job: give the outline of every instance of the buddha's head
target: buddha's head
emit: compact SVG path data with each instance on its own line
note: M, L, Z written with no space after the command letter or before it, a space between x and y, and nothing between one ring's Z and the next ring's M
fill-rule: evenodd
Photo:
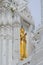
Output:
M21 33L23 33L23 35L25 31L23 27L21 27L20 32Z

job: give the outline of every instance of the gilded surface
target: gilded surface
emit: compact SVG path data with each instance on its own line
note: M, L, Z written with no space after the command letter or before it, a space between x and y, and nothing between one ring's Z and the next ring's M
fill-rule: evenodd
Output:
M24 28L21 28L20 31L20 59L23 60L25 58L27 58L26 46L27 42L26 41L26 37L27 33L26 35Z

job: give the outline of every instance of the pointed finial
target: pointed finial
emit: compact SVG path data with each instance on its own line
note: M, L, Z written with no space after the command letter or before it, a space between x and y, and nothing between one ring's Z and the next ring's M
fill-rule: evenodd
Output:
M21 28L23 28L23 25L21 25Z

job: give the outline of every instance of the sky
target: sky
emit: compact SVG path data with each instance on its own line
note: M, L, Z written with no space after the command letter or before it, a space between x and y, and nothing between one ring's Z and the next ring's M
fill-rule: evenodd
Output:
M35 29L37 29L41 23L41 4L40 0L29 0L29 5L28 5L30 10L33 17L33 19L35 23Z

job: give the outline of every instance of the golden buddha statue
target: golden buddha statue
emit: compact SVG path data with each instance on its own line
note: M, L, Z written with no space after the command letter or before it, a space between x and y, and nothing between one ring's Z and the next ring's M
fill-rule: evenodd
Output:
M23 60L25 58L27 58L26 46L26 37L27 33L26 35L25 31L23 27L21 27L20 32L20 59Z

